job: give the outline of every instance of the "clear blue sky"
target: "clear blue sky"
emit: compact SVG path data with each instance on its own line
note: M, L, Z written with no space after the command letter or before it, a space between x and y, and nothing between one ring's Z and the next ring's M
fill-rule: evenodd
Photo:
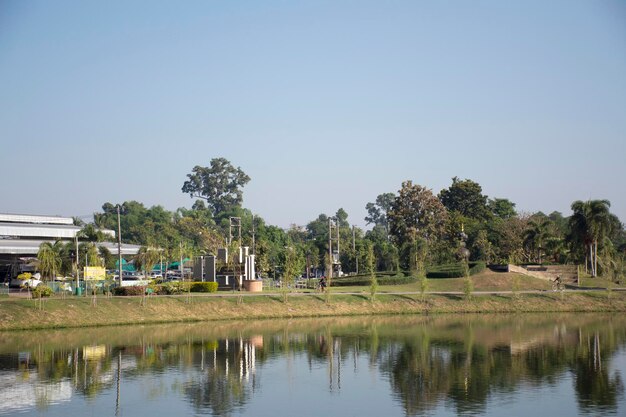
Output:
M364 226L365 204L383 192L396 192L408 178L437 192L449 186L454 175L479 182L488 196L511 199L520 211L560 211L569 216L573 200L608 199L622 222L626 220L626 7L625 1L323 1L0 1L0 212L71 215L86 215L100 210L103 202L141 201L147 206L159 204L170 210L193 203L180 189L194 165L208 165L212 158L225 157L253 178L244 190L244 205L274 225L305 224L321 213L333 213L342 206L353 223Z

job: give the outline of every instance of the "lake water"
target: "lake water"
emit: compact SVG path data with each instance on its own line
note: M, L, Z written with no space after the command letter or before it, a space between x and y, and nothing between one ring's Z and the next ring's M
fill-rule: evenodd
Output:
M234 416L451 416L456 415L525 416L626 415L623 380L626 373L626 320L616 315L572 314L568 315L532 315L418 316L254 321L105 328L93 329L0 333L0 416L176 416L199 415Z

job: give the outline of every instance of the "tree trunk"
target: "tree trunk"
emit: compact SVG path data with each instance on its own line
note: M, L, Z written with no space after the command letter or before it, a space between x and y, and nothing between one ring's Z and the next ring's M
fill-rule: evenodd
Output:
M594 266L594 255L593 248L594 250L593 243L593 242L589 244L590 257L589 262L590 264L591 276L594 277L596 276Z
M598 240L596 239L593 243L594 248L593 261L593 269L594 277L598 275Z

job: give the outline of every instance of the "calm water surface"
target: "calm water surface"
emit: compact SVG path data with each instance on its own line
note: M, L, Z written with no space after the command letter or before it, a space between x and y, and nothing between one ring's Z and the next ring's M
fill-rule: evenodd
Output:
M457 415L524 416L625 415L624 378L626 371L626 320L616 315L560 315L395 317L213 323L51 331L0 333L0 415L47 416L174 416L197 415L237 416L370 416Z

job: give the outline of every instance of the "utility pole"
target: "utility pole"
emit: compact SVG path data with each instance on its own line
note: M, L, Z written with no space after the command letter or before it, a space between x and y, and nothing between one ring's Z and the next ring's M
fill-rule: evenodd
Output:
M183 251L182 242L183 241L179 242L179 253L180 257L179 264L179 270L181 273L181 281L184 281L184 276L183 257Z
M230 245L232 243L233 235L233 231L234 229L237 234L237 238L240 245L241 245L241 217L230 217L229 220L229 240L228 244Z
M330 269L329 278L332 278L333 270L335 264L340 265L340 252L339 229L339 224L338 219L334 218L329 218L329 247L330 265ZM336 251L333 250L333 241L336 241ZM338 276L339 274L339 266L338 268ZM334 232L333 227L336 233L332 233Z
M78 296L78 290L80 282L79 279L80 272L79 269L79 262L78 239L78 235L75 235L75 248L76 254L75 258L76 264L76 292L75 292Z
M339 229L340 229L339 219L337 218L335 218L335 222L337 246L337 261L339 264L340 260L340 233Z
M121 288L122 284L123 268L122 264L121 247L121 229L120 210L120 206L118 203L117 208L118 232L118 253L119 271L118 275L119 285Z
M328 233L329 239L328 243L329 251L329 270L327 274L328 276L328 280L330 281L332 277L333 263L332 240L332 218L328 218ZM329 281L329 286L330 286L330 282Z
M352 226L353 244L353 248L352 248L355 255L356 270L356 274L358 274L359 268L358 260L358 256L356 252L355 239L355 225Z
M252 218L252 254L255 255L256 255L255 246L255 217L253 213Z

